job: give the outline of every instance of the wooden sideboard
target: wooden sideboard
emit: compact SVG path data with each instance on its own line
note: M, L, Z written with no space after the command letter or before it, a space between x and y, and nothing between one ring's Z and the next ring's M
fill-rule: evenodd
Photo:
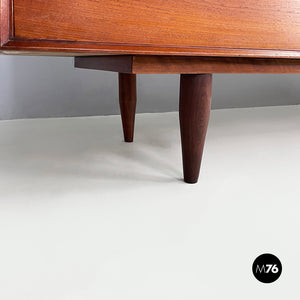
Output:
M210 111L212 73L300 73L300 0L211 0L151 0L71 0L1 0L1 53L8 54L61 55L70 55L75 57L75 67L119 72L119 92L120 106L125 142L132 142L133 138L136 100L136 74L163 74L174 73L181 74L179 110L184 174L184 180L189 183L197 182L199 173L203 149Z

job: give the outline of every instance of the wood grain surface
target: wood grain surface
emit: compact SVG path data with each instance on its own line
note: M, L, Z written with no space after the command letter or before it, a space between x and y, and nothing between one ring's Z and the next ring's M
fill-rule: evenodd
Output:
M0 10L0 44L1 46L12 37L13 33L13 6L12 1L8 0L0 0L1 9Z
M75 57L75 67L81 68L102 70L128 73L135 74L188 74L211 73L300 73L300 59L282 59L260 58L245 58L211 57L196 57L174 56L154 56L132 55L124 56L107 56Z
M97 0L14 0L14 37L7 42L2 48L8 50L56 51L65 51L93 53L148 54L222 56L281 57L300 58L300 0L211 0L150 0L107 0L103 1ZM9 0L2 0L4 3Z

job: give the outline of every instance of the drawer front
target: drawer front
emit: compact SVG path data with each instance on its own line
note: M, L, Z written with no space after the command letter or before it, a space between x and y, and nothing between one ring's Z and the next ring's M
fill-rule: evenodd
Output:
M300 45L300 0L294 0L183 0L53 0L49 1L41 0L13 0L13 40L19 42L29 41L28 46L38 42L42 44L48 42L56 45L58 50L68 44L71 52L72 45L80 44L80 50L92 48L96 51L112 46L120 52L130 46L134 49L146 49L150 53L156 49L174 49L183 54L192 52L196 55L217 55L217 53L232 53L232 56L241 55L241 50L245 52L262 50L266 53L273 51L273 56L280 51L286 51L295 52L295 56L299 55Z

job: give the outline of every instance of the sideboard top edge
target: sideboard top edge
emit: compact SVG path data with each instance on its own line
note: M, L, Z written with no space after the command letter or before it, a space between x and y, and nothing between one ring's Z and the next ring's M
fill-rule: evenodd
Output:
M207 56L230 57L241 57L264 58L277 58L300 59L300 50L286 50L264 49L223 48L170 47L166 47L142 45L115 45L111 44L107 45L104 44L56 41L48 41L44 40L40 41L26 41L10 40L0 47L0 53L11 55L51 55L53 53L58 56L71 56L84 55L109 55L163 55L186 56Z

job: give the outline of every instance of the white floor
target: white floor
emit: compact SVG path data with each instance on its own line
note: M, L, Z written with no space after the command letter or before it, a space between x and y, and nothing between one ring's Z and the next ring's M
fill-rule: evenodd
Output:
M222 110L212 112L199 183L193 186L182 182L181 154L177 113L137 115L135 141L131 144L123 143L119 116L80 118L0 121L0 300L116 299L120 300L177 299L228 299L232 300L249 299L299 299L300 245L300 106ZM252 274L251 267L257 255L270 251L281 259L283 272L279 280L269 285L258 282Z

